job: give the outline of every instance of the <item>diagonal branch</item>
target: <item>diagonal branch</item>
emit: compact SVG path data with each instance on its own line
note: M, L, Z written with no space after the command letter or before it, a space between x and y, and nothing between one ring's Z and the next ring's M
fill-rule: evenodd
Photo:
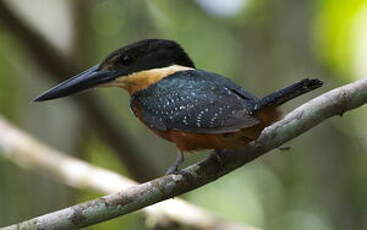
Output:
M81 69L75 65L76 61L66 56L37 31L36 31L17 15L5 4L3 0L0 0L0 24L15 36L13 37L18 40L19 44L22 45L38 66L56 80L59 81L65 80L65 77L69 77L74 73ZM98 102L97 98L90 95L72 97L79 106L87 119L90 120L90 124L95 126L99 131L103 138L114 150L122 160L134 178L139 181L145 181L157 175L156 171L149 162L145 159L137 152L136 147L131 144L131 139L119 126L115 125L111 118L105 115ZM141 167L136 167L137 164Z
M13 126L0 116L0 154L21 167L51 176L61 182L75 188L92 190L107 194L121 191L137 184L137 183L116 173L100 168L94 166L57 151L39 142ZM152 224L160 227L158 228L170 229L171 224L177 224L194 229L241 230L257 230L252 227L245 227L238 224L232 223L212 215L199 208L180 199L166 201L143 209L144 213Z
M354 109L361 106L367 102L367 78L333 90L318 97L301 106L290 113L282 120L266 128L258 139L239 151L233 152L228 151L226 155L224 153L220 163L216 157L210 157L203 161L193 165L185 169L184 174L167 176L156 179L140 185L130 187L119 192L48 214L5 228L2 230L23 229L74 229L91 225L119 216L126 214L195 189L213 181L239 167L253 160L269 151L298 136L319 124L330 117L337 115L341 115L347 111Z

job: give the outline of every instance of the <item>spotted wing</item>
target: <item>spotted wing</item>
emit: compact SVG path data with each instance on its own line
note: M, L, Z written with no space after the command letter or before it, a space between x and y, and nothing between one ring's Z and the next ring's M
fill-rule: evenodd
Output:
M133 111L142 119L144 123L150 127L161 131L172 130L179 130L188 132L213 134L234 132L240 129L253 126L259 123L258 119L250 114L251 109L256 105L258 99L228 79L216 74L197 70L191 70L178 72L167 77L146 89L133 94L131 103ZM136 113L139 109L139 115Z

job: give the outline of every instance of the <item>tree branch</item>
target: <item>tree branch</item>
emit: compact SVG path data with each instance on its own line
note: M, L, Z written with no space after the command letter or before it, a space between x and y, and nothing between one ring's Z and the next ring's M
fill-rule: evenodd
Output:
M99 168L55 150L39 142L11 125L4 119L0 115L0 154L21 167L51 176L61 182L75 188L92 190L107 194L118 192L128 188L137 184L137 183L118 174L101 168ZM228 222L223 219L212 215L199 208L180 199L166 201L143 209L143 211L153 226L165 227L169 228L173 223L182 225L198 230L203 229L232 230L256 230L252 227L245 227L234 223Z
M35 30L17 15L5 4L3 0L0 0L0 25L3 25L25 49L39 68L47 73L56 81L61 81L80 71L80 67L75 65L76 61L65 55L36 30ZM79 106L87 119L90 120L89 124L93 125L98 129L100 134L104 136L104 140L112 147L125 164L129 171L136 180L143 181L154 178L157 173L150 163L137 152L136 147L133 146L130 139L121 128L121 126L116 126L110 117L105 114L98 103L98 98L91 95L82 95L73 97L75 101ZM137 164L142 167L136 167Z
M52 213L47 214L3 229L4 230L19 229L74 229L87 226L138 210L139 209L192 190L211 182L237 168L255 159L265 153L300 135L328 118L332 116L339 115L363 105L367 102L367 78L361 80L333 90L318 97L310 101L291 112L282 120L266 128L258 139L239 151L234 152L228 151L223 156L220 163L216 157L210 157L203 161L193 165L185 169L183 175L172 175L159 178L140 185L133 186L122 191L80 204Z

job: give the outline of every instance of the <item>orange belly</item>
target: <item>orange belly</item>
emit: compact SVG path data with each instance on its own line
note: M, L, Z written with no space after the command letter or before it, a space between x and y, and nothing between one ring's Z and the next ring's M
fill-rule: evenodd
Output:
M205 134L185 132L176 130L163 131L153 130L154 133L163 138L176 144L177 148L183 151L187 152L200 150L207 149L234 149L238 148L243 147L252 141L257 139L261 133L263 129L276 121L280 119L280 113L276 108L271 108L257 114L256 116L261 122L253 127L245 128L233 133L215 134Z

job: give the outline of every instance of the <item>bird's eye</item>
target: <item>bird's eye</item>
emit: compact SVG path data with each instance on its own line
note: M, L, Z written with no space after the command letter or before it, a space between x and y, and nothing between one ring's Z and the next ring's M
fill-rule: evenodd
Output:
M123 65L127 65L131 64L133 60L132 59L129 55L123 55L121 58L121 62Z

